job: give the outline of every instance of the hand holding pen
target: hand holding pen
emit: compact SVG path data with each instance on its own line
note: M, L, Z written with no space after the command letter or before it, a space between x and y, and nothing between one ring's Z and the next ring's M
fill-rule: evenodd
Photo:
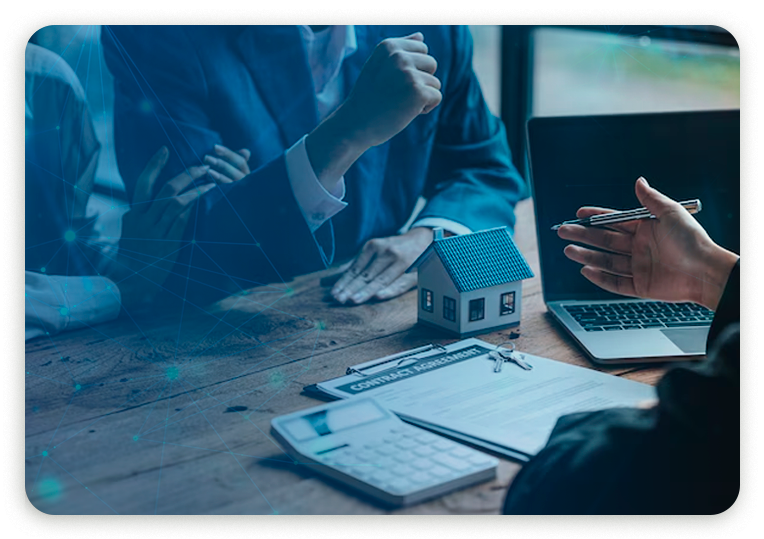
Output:
M611 221L607 227L577 224L562 224L557 231L560 238L596 248L596 250L578 245L566 245L564 252L568 258L583 265L581 272L584 277L605 290L623 295L675 302L693 301L715 311L729 275L739 257L714 243L702 227L682 205L652 188L644 178L638 178L635 187L636 196L647 211L639 217L617 222ZM585 207L578 209L577 218L585 220L593 217L623 214L612 209Z

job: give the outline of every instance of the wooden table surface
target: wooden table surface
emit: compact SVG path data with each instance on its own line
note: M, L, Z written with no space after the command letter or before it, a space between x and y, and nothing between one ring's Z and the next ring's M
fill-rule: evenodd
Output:
M390 511L292 463L268 433L271 418L319 403L299 393L303 386L343 374L344 367L432 342L445 343L456 340L436 330L416 325L416 295L413 291L388 302L349 307L332 305L320 279L337 271L333 269L297 278L291 283L256 288L227 298L212 306L186 305L151 317L134 321L125 316L111 323L29 342L26 346L26 491L34 506L47 513L86 514L269 514L372 514ZM521 335L515 342L521 351L595 369L567 335L553 321L542 303L538 255L531 200L518 204L516 241L537 276L524 283ZM498 513L506 488L521 466L502 459L497 479L395 513ZM612 374L654 384L664 371L660 367L609 369ZM494 344L507 339L509 329L478 337Z

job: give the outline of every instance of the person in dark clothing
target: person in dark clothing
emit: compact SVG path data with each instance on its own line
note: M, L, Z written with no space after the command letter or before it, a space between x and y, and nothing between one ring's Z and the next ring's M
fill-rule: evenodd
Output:
M739 256L716 246L695 219L675 202L650 187L642 177L636 182L637 197L658 219L623 224L612 230L565 225L558 232L561 238L596 247L597 251L574 244L565 247L566 256L584 265L581 274L604 289L626 295L669 301L694 301L716 311L707 342L707 359L696 365L675 367L657 383L658 402L645 408L621 408L568 415L559 419L544 449L522 468L509 488L503 508L505 514L719 514L733 505L739 492L740 464L739 397L740 393ZM600 208L580 208L578 217L613 211Z

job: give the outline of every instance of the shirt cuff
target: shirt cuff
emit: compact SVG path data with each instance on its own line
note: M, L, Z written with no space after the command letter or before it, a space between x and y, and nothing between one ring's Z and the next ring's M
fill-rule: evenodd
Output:
M25 271L25 294L27 298L25 339L44 334L52 335L62 331L84 327L112 320L119 315L121 306L121 294L116 284L106 277L100 276L52 276Z
M472 232L468 227L459 223L444 218L432 217L426 217L417 221L410 227L441 228L455 235L468 234Z
M307 135L302 138L287 151L285 156L287 173L293 194L311 232L315 232L321 225L346 207L347 203L342 200L345 195L345 187L344 176L340 177L332 191L327 191L317 178L308 157L305 142Z

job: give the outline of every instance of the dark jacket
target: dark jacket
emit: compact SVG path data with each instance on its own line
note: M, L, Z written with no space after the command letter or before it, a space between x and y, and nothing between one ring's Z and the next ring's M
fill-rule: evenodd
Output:
M725 511L735 502L739 491L740 467L740 384L739 313L740 291L738 262L730 277L709 333L707 360L694 367L681 366L670 370L658 384L659 405L651 410L616 409L570 415L560 418L545 448L522 469L511 484L503 506L505 514L715 514Z

